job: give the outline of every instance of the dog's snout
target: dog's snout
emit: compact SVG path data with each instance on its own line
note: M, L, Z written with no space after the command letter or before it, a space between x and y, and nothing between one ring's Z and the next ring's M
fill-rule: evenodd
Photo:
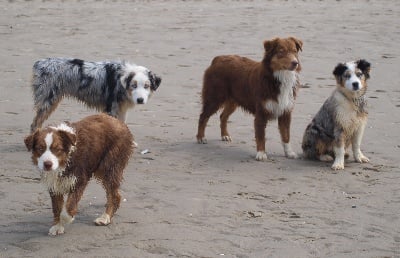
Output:
M353 89L354 90L358 90L359 88L359 83L358 82L354 82L352 83Z
M292 61L291 63L292 69L296 69L299 63L297 62L299 61Z
M46 171L51 170L51 169L53 165L54 164L50 161L45 161L44 164L44 168Z
M137 103L139 104L143 104L144 103L144 99L142 98L137 98Z

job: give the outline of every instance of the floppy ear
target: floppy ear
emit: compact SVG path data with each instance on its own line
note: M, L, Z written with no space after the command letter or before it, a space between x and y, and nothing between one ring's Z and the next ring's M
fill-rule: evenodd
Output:
M370 70L370 66L371 66L369 62L363 59L361 59L357 61L357 68L359 68L365 75L365 76L367 80L370 76L369 74Z
M347 70L347 66L345 64L341 63L339 63L335 68L333 72L333 74L335 77L339 77L343 75L343 73Z
M162 79L154 73L150 71L149 72L149 77L151 84L151 89L152 91L156 91L160 84Z
M37 132L36 130L36 132L25 137L24 140L25 146L26 146L28 151L31 151L33 149L35 142L35 136Z
M277 44L277 42L279 39L280 38L275 38L271 40L268 40L264 41L264 43L265 55L269 55L275 48Z
M294 37L289 37L289 39L293 41L295 43L297 50L297 52L302 51L303 42L300 40Z
M69 151L71 150L71 145L73 148L76 144L76 135L72 133L66 131L60 130L58 130L58 132L60 136L63 140L63 146L64 150Z

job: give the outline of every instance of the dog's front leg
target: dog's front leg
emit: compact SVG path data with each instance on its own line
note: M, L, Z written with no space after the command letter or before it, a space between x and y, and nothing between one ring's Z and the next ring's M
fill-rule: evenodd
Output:
M64 198L62 194L57 194L50 192L50 198L51 196L53 214L54 218L53 225L49 230L48 234L53 236L61 234L65 233L64 232L64 225L62 221L60 220L60 216L64 203Z
M290 142L290 134L291 116L291 112L285 112L283 115L278 118L278 125L281 137L281 139L285 154L286 157L291 158L297 158L297 154L292 150Z
M357 162L362 163L368 163L370 159L365 156L363 154L360 149L360 147L366 123L364 123L355 133L352 140L352 147L354 158Z
M266 111L257 111L255 115L254 126L255 130L256 146L257 149L256 160L260 161L267 160L267 155L265 149L265 131L267 123L267 118Z
M334 152L335 158L334 162L331 168L335 170L342 170L344 169L344 165L345 149L344 138L343 133L338 133L338 137L335 139L333 148Z

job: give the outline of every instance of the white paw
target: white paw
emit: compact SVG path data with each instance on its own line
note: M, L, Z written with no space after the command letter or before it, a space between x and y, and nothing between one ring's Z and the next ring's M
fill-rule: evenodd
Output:
M228 135L223 135L225 136L221 136L223 142L224 141L231 142L232 140L232 138Z
M109 215L105 213L102 214L102 215L94 220L94 223L98 226L104 226L110 224L111 220Z
M285 153L286 157L291 159L295 159L299 156L293 151L289 151Z
M284 150L285 154L286 157L292 159L296 159L298 156L292 149L290 144L288 143L283 143Z
M332 162L334 160L332 156L330 155L324 154L326 155L321 155L319 156L319 160L325 162Z
M368 158L361 153L359 155L355 157L355 160L360 163L368 163L370 161L369 158Z
M343 170L344 168L344 163L342 162L335 162L332 166L331 168L334 170Z
M55 225L50 228L49 231L48 235L52 236L61 235L59 234L64 234L64 227L59 223Z
M256 158L257 161L266 161L267 159L267 154L263 151L258 151L255 158Z
M63 225L68 224L73 222L74 218L75 217L70 216L65 210L66 209L63 209L60 215L60 219Z
M197 140L199 144L207 144L207 139L205 138L198 138Z

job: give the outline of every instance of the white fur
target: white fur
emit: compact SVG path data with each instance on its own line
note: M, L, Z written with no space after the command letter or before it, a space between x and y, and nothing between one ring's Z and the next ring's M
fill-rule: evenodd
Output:
M297 158L297 154L292 150L290 143L282 143L283 145L284 150L285 154L286 157L291 158Z
M360 78L356 75L356 69L357 71L356 63L354 62L350 62L346 63L346 67L347 65L349 72L350 70L350 77L347 79L346 80L344 85L346 89L350 90L351 91L357 91L361 89L362 89L363 85L361 82ZM354 83L358 83L358 88L356 89L354 89L353 84Z
M344 159L345 151L344 146L339 146L341 147L334 147L335 159L335 160L332 166L332 169L337 170L343 170L344 168Z
M52 128L56 130L64 131L72 134L75 134L75 129L71 127L64 123L61 124L55 127L54 126L50 126L50 128Z
M296 85L297 81L296 72L292 71L285 70L282 70L274 72L274 77L281 82L280 93L278 97L277 102L273 100L266 101L266 109L273 114L275 118L281 116L285 111L289 111L293 108L294 104L294 99L293 90Z
M258 151L256 155L256 160L261 161L265 161L269 158L267 158L267 154L263 151Z
M38 166L41 171L42 171L46 168L44 168L44 163L49 161L53 163L52 164L51 170L55 170L58 169L59 165L59 162L56 156L51 152L50 147L53 141L53 133L50 133L46 135L45 140L46 146L46 150L38 159Z
M62 176L63 170L57 170L55 171L43 171L41 174L41 182L46 186L48 190L56 194L65 194L74 189L77 179L75 176Z
M139 66L130 64L126 64L126 69L125 67L126 75L121 79L123 80L133 72L136 75L132 78L131 85L133 82L136 86L137 87L133 89L131 97L132 97L132 101L136 104L138 104L138 103L138 99L143 99L143 103L139 103L140 104L146 104L152 92L151 91L150 85L151 85L150 79L148 75L149 70L143 66Z
M94 220L94 223L97 225L107 225L111 223L111 219L110 217L107 213L103 213L102 215Z
M49 229L49 233L48 234L52 236L63 234L64 234L64 226L60 223L57 224L53 226Z

